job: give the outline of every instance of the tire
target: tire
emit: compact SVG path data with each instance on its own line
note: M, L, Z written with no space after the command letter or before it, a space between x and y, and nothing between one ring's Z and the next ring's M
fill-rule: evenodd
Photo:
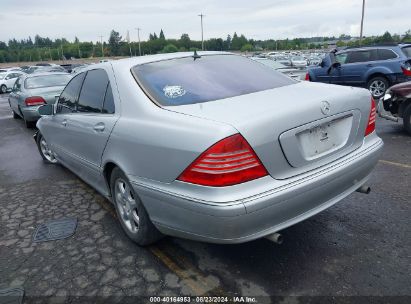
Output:
M34 128L35 124L35 122L28 121L24 119L24 118L23 116L25 126L27 127L25 128L30 128L28 129Z
M56 158L54 156L53 152L50 150L46 141L41 134L42 133L38 133L36 141L39 152L43 160L46 164L55 164L58 162Z
M14 110L12 112L14 120L15 119L20 119L21 118Z
M374 98L378 99L384 95L389 86L389 84L388 80L384 77L383 77L377 76L379 77L374 77L368 81L367 85L367 89L370 91Z
M123 229L129 238L140 246L145 246L153 243L160 239L162 235L152 223L143 205L131 186L131 185L124 173L118 168L114 168L110 178L110 184L113 202L115 206L118 218Z
M409 104L407 108L405 110L403 116L403 124L405 129L410 136L411 134L411 104Z
M6 85L2 85L0 88L0 92L1 94L5 94L7 92L7 88Z

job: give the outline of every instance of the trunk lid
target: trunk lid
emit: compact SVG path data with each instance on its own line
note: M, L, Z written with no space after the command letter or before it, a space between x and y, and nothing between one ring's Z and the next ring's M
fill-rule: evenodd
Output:
M337 159L351 152L361 146L363 142L364 134L370 111L370 94L367 90L319 83L300 82L296 84L250 94L208 102L188 105L163 107L168 110L229 124L238 130L251 145L271 176L277 179L283 179L300 174L319 167Z
M48 104L54 104L55 102L55 96L60 95L63 90L65 86L56 86L54 87L48 87L44 88L30 89L30 95L33 96L41 96L47 103Z

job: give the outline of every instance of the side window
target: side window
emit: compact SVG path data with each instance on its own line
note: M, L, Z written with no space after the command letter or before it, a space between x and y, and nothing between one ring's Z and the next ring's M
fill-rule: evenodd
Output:
M104 100L103 108L102 112L106 114L114 114L115 112L115 108L113 95L112 90L110 83L108 83L106 92Z
M372 61L376 60L377 56L376 55L376 50L366 50L362 51L354 51L350 52L346 63L358 63Z
M78 97L85 75L85 73L81 73L73 78L67 85L61 94L59 98L57 106L56 113L62 113L62 114L75 112L75 107L76 101Z
M385 60L397 58L397 56L392 50L386 49L378 49L378 60Z
M337 59L335 60L341 64L345 64L347 60L348 53L339 53L341 54L336 54L335 58Z
M78 102L77 109L78 112L97 113L101 113L106 92L109 81L107 74L103 69L97 69L88 71L82 87Z
M19 92L21 89L21 78L18 78L15 83L12 90L14 92Z

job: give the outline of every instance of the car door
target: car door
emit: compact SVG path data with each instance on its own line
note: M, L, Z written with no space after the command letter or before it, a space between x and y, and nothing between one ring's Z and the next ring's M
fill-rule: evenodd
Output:
M361 86L365 85L366 79L365 75L366 75L368 69L370 69L377 57L377 49L371 49L367 50L357 50L349 52L346 63L341 65L341 69L344 85Z
M43 121L42 134L46 139L54 153L55 153L58 160L71 169L73 169L73 163L75 163L75 159L72 155L70 144L75 139L67 130L67 124L71 116L76 112L76 103L85 77L85 73L81 73L72 78L60 95L55 107L55 115L52 115L50 118Z
M112 130L118 118L115 111L112 87L108 74L105 69L96 69L87 71L76 106L76 111L69 116L65 128L68 140L66 149L76 161L71 165L75 168L75 172L86 181L98 189L102 177L101 162L103 153Z
M20 112L19 107L19 99L20 99L22 94L21 89L21 85L22 79L20 78L18 78L15 83L10 94L9 95L9 103L10 107L14 112L18 113Z
M314 66L313 71L315 71L315 75L318 82L337 84L341 84L342 83L341 72L340 67L331 67L330 69L331 63L331 61L330 56L326 56L322 61L322 66L315 67ZM337 54L336 59L338 62L338 56Z

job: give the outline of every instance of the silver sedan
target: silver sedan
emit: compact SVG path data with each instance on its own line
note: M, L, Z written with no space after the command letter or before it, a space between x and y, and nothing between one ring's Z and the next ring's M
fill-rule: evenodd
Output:
M112 61L91 66L73 77L60 96L57 104L44 106L39 110L43 117L36 123L39 130L35 138L44 161L48 163L60 163L74 172L113 203L124 231L132 240L141 245L149 244L166 235L217 243L240 243L263 237L274 239L278 231L302 221L326 209L358 189L365 193L364 187L379 157L383 144L375 132L375 103L367 90L326 84L296 81L259 63L241 56L217 52L164 54Z
M57 72L59 73L26 74L25 74L17 79L8 98L9 104L14 118L21 118L24 120L26 127L31 127L40 117L38 109L41 105L48 104L53 104L55 101L56 95L59 95L71 78L70 74Z

